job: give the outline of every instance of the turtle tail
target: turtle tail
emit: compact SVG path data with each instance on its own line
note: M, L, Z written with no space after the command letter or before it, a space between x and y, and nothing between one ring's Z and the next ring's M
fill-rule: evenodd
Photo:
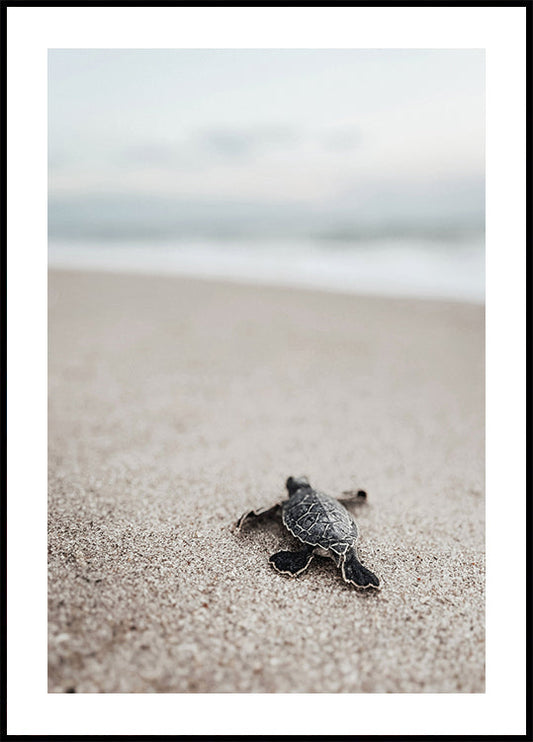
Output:
M341 566L343 576L344 580L353 584L358 587L364 588L371 587L379 588L379 580L377 576L361 564L357 557L355 549L350 549L345 556Z

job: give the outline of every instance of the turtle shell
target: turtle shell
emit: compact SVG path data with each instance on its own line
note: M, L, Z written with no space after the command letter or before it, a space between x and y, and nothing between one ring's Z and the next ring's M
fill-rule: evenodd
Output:
M357 526L352 516L345 507L334 498L324 493L308 488L302 488L293 494L289 500L282 502L282 519L284 524L291 533L304 543L317 546L329 551L339 558L349 549L353 547L358 536Z

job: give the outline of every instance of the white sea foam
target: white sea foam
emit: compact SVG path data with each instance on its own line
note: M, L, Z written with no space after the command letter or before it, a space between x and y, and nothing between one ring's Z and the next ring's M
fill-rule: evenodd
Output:
M56 268L187 276L220 279L259 284L304 287L360 294L460 300L483 304L485 283L484 246L482 239L473 239L461 244L407 239L387 239L353 243L333 241L283 240L266 241L254 240L234 242L210 240L155 242L62 241L55 239L49 244L49 265Z

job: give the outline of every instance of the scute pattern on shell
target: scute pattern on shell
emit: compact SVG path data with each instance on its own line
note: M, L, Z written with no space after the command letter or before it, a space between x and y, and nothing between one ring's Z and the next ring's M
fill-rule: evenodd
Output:
M339 556L344 554L349 548L353 547L358 536L357 526L351 514L335 499L327 494L309 489L301 489L282 505L282 518L284 524L292 534L305 543L317 546L330 550Z

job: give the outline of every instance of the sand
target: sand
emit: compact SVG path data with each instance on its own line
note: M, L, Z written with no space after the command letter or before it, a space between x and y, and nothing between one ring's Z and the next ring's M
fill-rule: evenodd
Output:
M484 308L461 303L367 298L323 292L247 286L188 279L51 271L49 289L49 692L209 692L270 693L483 692L485 683L484 558ZM276 573L267 562L269 554L296 544L275 519L268 519L237 535L230 528L242 511L283 498L286 476L303 474L324 491L364 488L369 502L355 510L361 533L359 548L362 561L382 578L381 591L359 591L344 582L332 561L316 557L306 574L294 579Z

